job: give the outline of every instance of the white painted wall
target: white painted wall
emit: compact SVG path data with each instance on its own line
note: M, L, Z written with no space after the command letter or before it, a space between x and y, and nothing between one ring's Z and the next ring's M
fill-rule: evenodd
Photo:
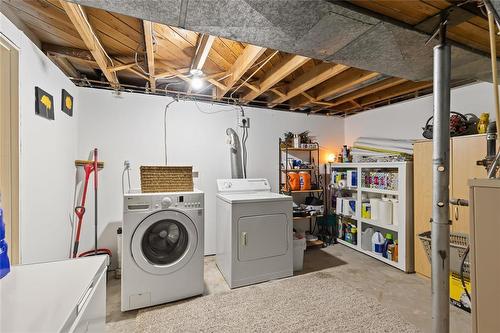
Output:
M422 139L422 128L427 120L433 113L433 98L431 94L420 98L392 105L390 105L349 117L345 118L345 140L346 144L350 145L359 137L376 137L400 139ZM478 83L453 89L452 88L451 99L451 110L464 114L469 113L473 113L478 116L484 112L490 112L490 120L495 119L495 113L493 99L493 88L491 83Z
M121 176L124 160L130 160L132 164L132 179L133 187L139 187L139 166L144 165L162 165L164 160L163 140L163 121L164 107L172 98L124 93L118 98L108 91L85 88L79 88L80 106L79 155L83 159L93 147L99 148L106 168L101 172L99 218L102 223L100 233L104 245L111 246L118 223L113 223L122 219ZM191 165L200 173L195 185L206 193L206 217L205 253L210 254L215 252L215 206L216 178L230 178L230 168L228 148L225 131L229 127L236 128L238 109L231 107L201 103L181 101L170 106L167 117L168 163L172 165ZM245 108L245 114L250 117L250 136L247 143L249 155L248 164L248 176L269 178L276 191L278 179L278 139L287 130L297 132L309 130L325 148L323 151L325 156L344 141L343 120L339 118L313 116L261 109ZM88 222L93 221L92 194L89 198ZM92 232L90 222L83 231L87 235ZM83 246L90 246L90 239L86 238Z
M78 126L77 125L79 108L78 89L28 38L0 13L0 33L14 44L20 51L20 90L20 235L21 263L40 262L68 258L71 231L69 217L72 210L72 202L74 175L74 161L77 155ZM55 120L51 121L35 115L35 86L38 86L53 96L54 102ZM75 115L72 119L61 111L61 91L63 87L75 97Z

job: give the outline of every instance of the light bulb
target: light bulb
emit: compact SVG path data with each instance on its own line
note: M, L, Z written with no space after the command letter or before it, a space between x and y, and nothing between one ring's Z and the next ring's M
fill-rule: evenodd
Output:
M331 163L335 162L335 154L329 154L327 158L327 160L330 164Z
M203 86L203 80L199 77L196 76L192 78L191 82L191 86L194 90L198 90L202 88Z

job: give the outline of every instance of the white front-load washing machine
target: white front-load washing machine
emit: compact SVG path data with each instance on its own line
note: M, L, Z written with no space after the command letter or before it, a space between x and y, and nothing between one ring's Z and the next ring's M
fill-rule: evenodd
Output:
M124 198L124 215L122 233L122 247L121 310L125 311L169 302L202 294L204 290L204 280L203 276L204 264L204 193L195 189L195 192L169 193L148 193L126 194Z

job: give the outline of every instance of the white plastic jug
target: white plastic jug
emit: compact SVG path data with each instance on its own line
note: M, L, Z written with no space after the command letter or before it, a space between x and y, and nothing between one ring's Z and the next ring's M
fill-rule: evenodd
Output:
M372 251L378 255L383 256L383 250L385 242L385 239L381 232L380 234L378 231L374 233L372 237Z
M399 218L398 220L399 214L399 200L395 198L391 198L393 199L390 199L392 203L392 221L395 226L399 225Z
M379 203L381 200L377 198L370 198L369 201L370 201L371 209L371 219L374 220L378 220L379 218Z
M381 224L392 224L392 212L393 214L392 202L388 199L384 199L378 202L378 219Z
M365 250L370 251L372 250L372 239L374 232L373 228L369 227L368 226L361 234L361 248Z
M341 197L337 197L336 200L336 214L342 215L343 213L343 199Z

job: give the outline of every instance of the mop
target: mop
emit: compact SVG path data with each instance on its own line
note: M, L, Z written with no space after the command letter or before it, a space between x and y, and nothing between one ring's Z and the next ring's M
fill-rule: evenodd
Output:
M87 256L103 254L107 254L111 257L111 250L104 248L98 249L98 239L97 235L98 231L98 177L98 170L103 168L103 163L98 161L97 157L98 155L98 151L96 147L93 152L93 161L74 161L77 168L83 166L84 174L85 172L84 178L83 191L80 205L74 208L74 212L77 218L76 225L76 233L73 247L72 256L73 258ZM94 249L89 251L84 252L78 255L78 251L83 220L86 211L85 206L89 182L92 172L94 172L94 200L95 198L94 206L95 210L94 237Z

